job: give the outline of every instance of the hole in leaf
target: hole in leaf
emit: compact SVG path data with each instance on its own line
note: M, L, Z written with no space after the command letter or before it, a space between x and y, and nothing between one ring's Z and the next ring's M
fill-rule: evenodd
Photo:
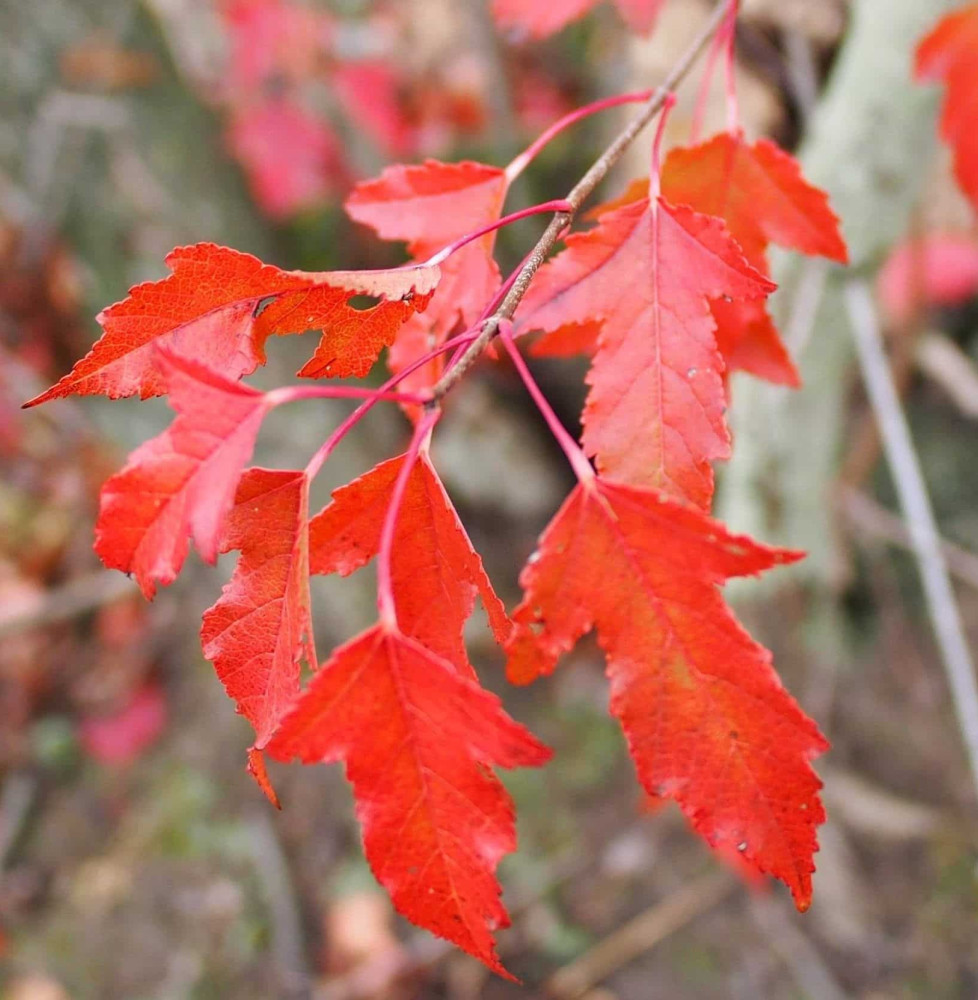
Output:
M351 308L357 311L367 311L376 307L383 301L381 297L363 294L353 296L347 300L347 305Z
M276 300L277 296L267 296L267 297L260 299L253 310L253 318L257 318Z

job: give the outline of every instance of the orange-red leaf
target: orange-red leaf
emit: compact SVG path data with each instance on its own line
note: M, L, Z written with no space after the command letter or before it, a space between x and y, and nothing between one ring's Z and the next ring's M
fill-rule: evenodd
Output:
M768 246L773 243L808 255L825 257L843 264L848 260L847 248L839 230L839 220L829 206L827 194L806 182L796 159L769 140L761 139L752 145L742 135L724 132L697 146L673 149L667 157L662 174L663 196L675 203L688 205L697 211L722 218L750 262L756 267L762 264Z
M205 243L173 250L165 261L173 274L160 281L141 284L131 289L129 297L103 311L98 318L105 332L89 354L54 386L31 401L27 406L72 394L102 394L114 398L138 393L144 398L167 391L158 360L157 346L187 356L233 379L251 372L264 361L264 343L268 337L322 328L324 336L315 356L299 373L305 375L365 376L381 349L392 341L398 328L413 312L425 306L440 277L437 267L368 272L286 272L239 251ZM384 300L369 310L355 310L347 301L359 295L375 296Z
M740 134L722 133L699 145L671 150L662 171L662 192L669 201L721 218L753 267L768 275L767 248L772 243L810 255L821 256L844 264L849 257L839 229L839 221L829 207L827 195L804 180L798 161L765 138L751 145ZM800 378L762 301L729 303L721 299L713 304L719 347L730 369L744 370L776 382L797 386Z
M204 656L212 662L229 696L237 702L238 710L255 726L255 748L262 749L267 743L284 712L291 707L299 691L300 664L304 656L311 666L316 665L310 609L308 550L308 478L303 472L252 468L241 479L223 540L222 551L240 550L241 555L235 571L217 603L204 614L201 636Z
M474 676L463 645L463 628L472 611L476 595L480 595L492 629L500 644L508 638L512 626L427 454L422 450L414 466L399 513L392 554L391 575L400 629L429 649L453 663L460 672ZM377 553L382 528L404 455L385 462L350 484L334 492L332 502L310 522L310 564L312 572L350 574L368 563Z
M470 161L453 164L430 160L418 166L389 166L377 179L361 182L346 201L346 208L352 219L372 227L383 239L405 241L414 260L424 260L445 246L499 218L508 185L504 170ZM398 334L390 355L391 368L396 372L440 344L459 326L467 327L475 323L499 286L500 274L493 256L494 234L490 233L455 252L441 266L442 278L426 314L412 317ZM443 371L440 358L408 378L403 387L412 391L432 385Z
M344 761L354 789L367 859L399 911L411 921L450 940L504 976L491 933L509 923L494 873L500 857L516 848L513 804L489 767L535 766L547 761L549 751L501 709L500 700L415 640L377 626L346 644L320 669L268 749L282 760L297 756L307 763Z
M717 347L709 300L723 297L749 299L764 297L775 287L748 264L720 221L659 200L644 199L604 214L595 230L567 237L567 248L543 269L517 315L521 328L554 331L572 324L603 322L588 382L591 387L583 417L585 450L596 457L600 471L617 480L660 489L707 508L714 488L711 461L729 457L729 435L725 422L724 364Z
M224 520L233 503L237 483L252 453L261 422L267 410L264 395L247 386L230 381L197 363L158 350L152 362L163 387L169 388L169 400L178 415L168 429L132 452L125 467L103 485L94 547L106 566L134 574L146 598L153 598L157 583L169 584L178 576L188 551L188 539L192 538L203 559L213 563L216 559Z
M524 32L533 38L543 38L556 32L572 21L578 19L596 5L596 0L565 0L559 3L548 0L494 0L493 8L495 16L501 27L513 29ZM614 0L628 26L636 32L647 33L652 29L665 0Z
M956 175L963 190L978 211L978 130L974 127L978 116L978 74L974 71L978 58L978 3L972 3L948 15L921 41L916 54L916 73L920 80L942 80L947 87L941 122L942 135L954 150Z
M523 684L553 670L559 657L594 627L606 655L611 688L611 711L620 719L642 784L651 796L674 798L700 834L713 846L736 849L747 862L787 882L800 909L809 904L817 826L825 817L817 792L821 785L808 761L827 747L817 728L785 691L771 666L769 653L750 639L724 603L719 587L730 577L752 574L797 558L797 554L768 548L730 533L705 515L660 494L598 479L573 493L547 529L521 577L526 597L514 613L515 628L510 645L510 679Z

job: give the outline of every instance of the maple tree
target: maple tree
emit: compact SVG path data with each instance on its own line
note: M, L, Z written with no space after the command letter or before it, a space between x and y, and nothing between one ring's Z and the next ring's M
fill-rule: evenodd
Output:
M346 211L385 239L406 242L410 263L380 271L288 272L231 249L203 243L171 252L168 277L138 286L98 316L104 334L85 358L29 406L70 395L166 396L176 415L168 429L136 450L103 488L95 548L106 565L133 574L147 598L179 575L192 543L206 561L237 550L235 573L202 621L202 651L255 733L246 765L274 802L265 760L344 763L355 795L368 860L400 912L506 975L492 933L509 922L494 869L516 845L513 804L492 768L543 765L551 753L482 687L466 652L462 631L480 598L513 682L523 684L554 671L560 656L593 628L606 657L612 702L646 793L675 801L710 845L786 882L800 910L809 906L817 827L825 817L811 760L827 747L822 735L782 686L765 651L740 626L719 590L730 577L756 574L801 557L731 533L710 517L714 462L729 457L726 372L734 367L792 385L798 377L763 302L772 289L766 255L770 243L844 262L847 251L825 195L804 180L795 159L769 141L747 142L734 116L723 134L672 152L660 169L661 127L675 88L711 39L731 62L737 2L723 2L660 89L603 100L562 118L505 168L472 162L395 165L352 189ZM520 575L524 600L507 615L431 461L430 445L445 399L493 341L501 343L579 479ZM502 216L507 190L550 138L587 115L626 102L642 102L641 111L566 197ZM408 449L339 489L321 512L309 514L310 485L339 442L382 400L406 407L415 424ZM324 397L362 400L301 470L248 467L265 415L280 406ZM315 646L309 575L352 573L376 559L378 622L319 662ZM517 341L536 332L536 352L591 355L581 448L562 427L524 363ZM299 377L365 377L386 347L392 375L379 389L309 382L262 392L240 381L264 363L268 338L320 330L321 341ZM591 230L567 232L583 203L646 126L662 112L650 176L618 203L601 208ZM494 232L517 219L540 212L554 216L536 246L505 280L494 258ZM594 5L497 2L498 22L544 35ZM242 87L258 86L285 50L308 41L303 23L273 21L270 47L241 64ZM228 3L227 15L245 39L266 30L258 4ZM616 0L631 27L651 30L659 0ZM306 153L327 155L313 138Z

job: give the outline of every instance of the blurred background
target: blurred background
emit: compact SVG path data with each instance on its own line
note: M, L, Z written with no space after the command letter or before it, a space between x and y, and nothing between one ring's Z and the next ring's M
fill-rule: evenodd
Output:
M731 592L752 633L772 648L784 681L834 745L820 765L830 819L822 831L813 909L799 917L781 886L745 886L690 833L677 809L646 813L617 725L608 718L600 654L584 642L555 676L527 690L504 689L501 658L478 622L469 645L483 681L557 753L547 770L504 775L520 813L520 850L500 868L515 926L500 936L502 961L527 984L513 986L396 917L363 861L348 789L339 768L274 768L284 811L273 812L243 771L250 734L199 652L199 618L232 568L193 565L149 606L124 576L103 570L91 550L99 487L130 451L171 419L165 402L70 400L22 413L18 406L67 370L99 334L93 316L138 281L160 278L171 247L211 239L285 267L318 270L399 264L404 254L346 220L340 204L353 183L392 162L469 157L502 166L561 113L601 96L658 83L710 13L702 0L670 0L649 40L630 36L610 3L543 43L499 36L484 0L35 0L0 4L0 988L8 1000L315 997L324 1000L548 996L556 998L970 998L978 996L978 804L918 572L852 344L841 278L818 263L776 258L777 312L806 384L795 394L738 375L731 384L737 457L722 474L718 512L736 530L811 550L807 563ZM860 274L876 291L893 370L939 522L961 617L973 643L978 634L978 263L975 226L936 138L938 91L911 83L910 52L949 0L745 0L738 36L739 92L748 137L770 135L800 156L809 179L831 191ZM503 600L516 602L518 569L569 486L567 470L508 368L486 364L453 397L435 443L436 461ZM512 193L513 208L564 195L624 119L613 112L582 124L550 146ZM312 506L403 444L408 425L394 408L379 408L329 461ZM324 403L275 415L261 436L258 463L289 468L306 459L349 407ZM374 619L373 582L366 576L314 582L318 643L325 651ZM534 370L571 428L584 398L580 362L539 361ZM293 338L272 345L259 385L286 384L310 349ZM505 271L517 263L543 226L531 219L502 233L498 251ZM700 70L684 86L667 141L688 142ZM608 180L609 198L648 167L647 141ZM724 125L723 95L710 101L707 133Z

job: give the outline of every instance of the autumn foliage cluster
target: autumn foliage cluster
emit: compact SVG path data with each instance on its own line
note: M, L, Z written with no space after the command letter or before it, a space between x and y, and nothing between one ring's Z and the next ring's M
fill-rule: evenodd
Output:
M817 825L825 818L811 761L827 744L781 685L769 654L741 628L721 594L725 580L761 572L801 557L733 534L710 516L714 462L729 458L727 373L737 369L793 387L800 379L767 309L769 246L846 262L846 248L825 194L806 181L795 159L769 140L748 141L739 128L732 91L729 129L661 158L656 141L650 176L590 215L591 227L563 234L563 248L540 267L532 257L505 281L492 255L495 228L538 211L569 222L578 205L561 200L502 217L508 189L549 137L582 115L571 115L505 168L473 162L397 165L356 186L345 202L349 215L387 240L405 242L411 261L391 270L317 273L282 270L236 250L205 243L173 250L168 278L138 286L99 316L104 335L85 358L30 405L72 394L166 396L176 415L166 431L139 447L103 487L94 547L106 565L134 575L147 599L179 575L191 542L205 561L238 551L235 573L203 618L202 650L255 733L248 767L274 800L264 761L343 762L354 791L368 861L401 913L503 972L492 934L509 923L494 869L516 845L513 807L493 768L544 765L551 753L483 688L466 654L462 631L479 598L517 685L550 673L581 637L593 630L607 659L610 699L648 797L676 800L694 828L720 853L785 882L802 910L810 903ZM524 598L510 614L501 603L433 465L429 446L446 396L473 359L467 351L486 329L496 335L497 354L519 372L566 453L578 480L520 574ZM920 72L949 83L944 132L956 145L964 189L978 199L978 157L965 120L978 103L973 74L960 71L978 48L978 5L946 21L920 49ZM400 404L415 427L407 449L336 491L324 510L309 511L310 483L344 435L381 401ZM326 398L353 398L360 403L301 470L249 467L263 419L273 408ZM309 584L311 574L352 574L374 559L378 570L378 623L320 660L315 647ZM590 357L580 446L560 426L522 361L521 344L537 355ZM242 380L264 363L270 338L321 330L320 343L297 374L308 381L262 393ZM494 0L500 27L543 37L595 4ZM276 38L305 13L277 4L230 4L239 32L268 15ZM660 0L615 0L625 21L636 31L652 30ZM715 51L731 59L737 4L716 20ZM379 390L328 380L367 376L385 349L390 378ZM669 106L664 94L625 95L592 110L629 100ZM263 72L257 62L242 69L241 92ZM248 124L238 120L236 143L246 148Z

